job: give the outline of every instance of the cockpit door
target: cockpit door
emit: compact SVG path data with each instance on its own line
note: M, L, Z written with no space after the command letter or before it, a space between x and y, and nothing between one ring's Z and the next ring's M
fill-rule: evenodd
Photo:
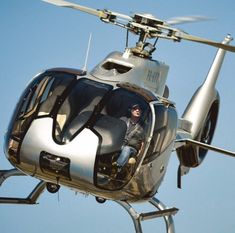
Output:
M98 121L94 124L94 128L101 137L101 141L100 148L97 155L97 159L95 169L95 183L98 187L109 190L119 190L129 182L136 170L143 160L144 153L150 137L153 123L152 112L150 105L141 95L123 88L117 88L111 92L108 99L105 103L99 117ZM124 159L120 159L123 155L123 150L129 150L128 155ZM122 164L119 164L121 160L123 160Z

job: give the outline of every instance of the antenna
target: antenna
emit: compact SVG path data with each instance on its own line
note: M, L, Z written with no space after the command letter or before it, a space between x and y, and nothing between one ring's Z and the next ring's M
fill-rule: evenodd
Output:
M87 71L87 65L89 53L91 41L92 35L92 33L90 33L88 43L87 49L86 53L85 62L84 66L82 70L85 72Z

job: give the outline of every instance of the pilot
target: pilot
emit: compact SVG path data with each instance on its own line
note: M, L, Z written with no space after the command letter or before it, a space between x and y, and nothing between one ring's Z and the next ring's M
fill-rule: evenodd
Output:
M134 158L129 158L133 155L136 155L137 153L140 149L142 145L143 141L143 129L140 121L142 113L142 110L139 104L134 104L131 109L131 114L130 118L124 117L120 119L124 121L125 121L127 126L127 129L125 137L124 144L122 148L122 150L117 160L116 164L119 170L129 161L129 163L134 163L136 162Z

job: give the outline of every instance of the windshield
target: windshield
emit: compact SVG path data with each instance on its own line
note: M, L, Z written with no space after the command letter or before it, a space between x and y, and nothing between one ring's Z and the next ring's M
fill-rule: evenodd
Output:
M100 188L108 190L114 190L121 189L132 177L144 155L146 143L146 139L149 135L149 131L151 124L151 113L148 102L139 93L120 87L113 89L113 86L85 78L79 78L74 74L57 71L48 71L36 77L28 86L20 99L10 124L6 139L5 149L11 161L15 163L20 163L20 157L19 155L22 142L32 123L39 118L53 118L52 133L53 140L59 145L69 144L84 130L89 129L90 133L94 135L98 138L96 153L94 156L94 161L87 161L94 164L93 180L95 185ZM87 141L87 147L89 147L89 141Z
M112 86L94 81L84 78L80 78L77 82L73 87L63 102L64 103L60 106L56 116L56 121L57 127L56 132L56 138L58 141L66 143L72 140L82 129L86 127L91 127L86 124L91 125L94 117L92 119L92 113L98 112L101 105L101 101L107 94L111 89L112 91Z
M52 116L55 103L65 90L69 88L76 79L76 75L71 74L64 72L46 72L38 76L33 79L26 88L21 97L15 109L13 116L9 125L8 131L6 135L5 148L6 153L9 155L9 159L14 163L20 163L19 150L23 139L33 120L38 117L48 116Z

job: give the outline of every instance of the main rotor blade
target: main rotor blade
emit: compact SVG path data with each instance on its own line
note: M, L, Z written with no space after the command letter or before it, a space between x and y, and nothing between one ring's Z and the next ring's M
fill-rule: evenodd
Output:
M107 18L110 14L123 19L129 20L129 21L133 19L130 16L116 12L109 11L96 9L91 8L87 7L77 4L69 2L62 0L41 0L43 1L58 6L70 8L77 10L79 10L86 13L96 16L100 18Z
M174 24L190 22L208 19L207 17L201 16L180 17L170 21L170 20L165 22L157 19L139 14L141 17L141 22L136 23L135 18L122 14L103 9L103 10L95 9L83 6L73 3L62 0L41 0L43 1L57 6L66 7L78 10L101 18L104 22L113 24L128 29L137 34L139 33L139 30L146 35L149 34L149 30L152 28L153 29L150 36L151 38L155 38L159 37L160 38L171 39L176 41L180 41L182 39L196 42L212 46L226 50L231 52L235 52L235 47L227 44L228 43L221 43L202 38L188 34L178 29L169 27L169 25ZM152 22L148 22L149 18L156 21L154 26L152 26ZM120 22L125 20L125 23ZM147 24L145 22L147 19Z
M226 51L235 52L235 46L230 45L217 42L212 41L210 40L195 36L178 31L179 32L176 32L175 36L181 39L182 39L186 40L200 43L205 44L219 48L226 50Z
M213 19L208 17L197 15L195 16L187 16L177 17L171 18L165 21L168 25L173 25L180 24L189 23L201 21L211 20Z
M62 0L41 0L48 3L53 4L57 6L72 8L72 9L79 10L86 13L103 18L107 17L107 13L106 15L103 11L83 6L73 3Z

